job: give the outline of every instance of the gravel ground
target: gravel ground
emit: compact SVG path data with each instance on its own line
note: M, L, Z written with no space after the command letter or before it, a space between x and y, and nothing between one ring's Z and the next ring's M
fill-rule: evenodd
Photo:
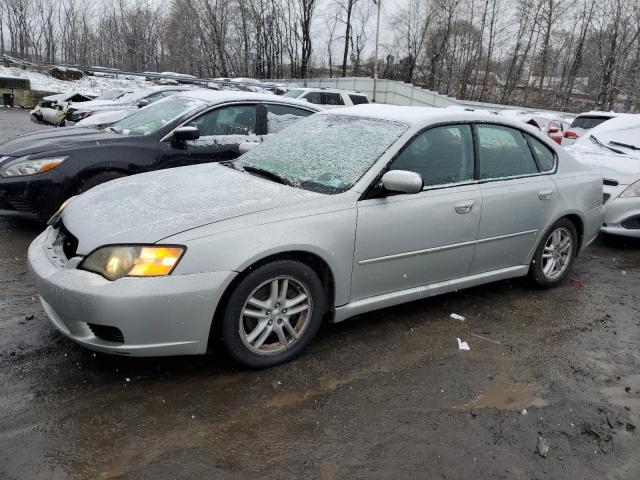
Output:
M221 355L154 359L110 357L82 349L55 332L44 315L26 270L26 248L39 229L28 223L0 219L0 479L172 478L263 479L337 478L548 479L640 479L640 349L640 242L604 238L579 257L570 280L555 290L533 290L525 279L506 281L364 315L338 325L327 325L306 353L292 363L265 371L238 370ZM0 112L0 139L35 128L22 112ZM471 344L468 352L458 350L457 336ZM467 317L465 321L450 319L451 312Z

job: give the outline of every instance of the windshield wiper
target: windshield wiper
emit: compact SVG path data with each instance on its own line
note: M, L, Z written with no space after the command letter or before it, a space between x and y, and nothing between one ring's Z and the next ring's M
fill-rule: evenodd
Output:
M242 168L246 171L269 179L281 184L291 186L291 182L285 178L275 173L265 169L248 165L242 165Z
M121 130L119 130L112 126L109 126L104 129L104 131L115 133L118 134L122 133L121 132Z
M640 150L640 147L634 145L618 142L614 141L610 141L609 144L618 146L626 148L633 150Z
M626 155L623 151L616 149L606 145L599 140L598 138L591 134L590 137L595 143L616 153Z

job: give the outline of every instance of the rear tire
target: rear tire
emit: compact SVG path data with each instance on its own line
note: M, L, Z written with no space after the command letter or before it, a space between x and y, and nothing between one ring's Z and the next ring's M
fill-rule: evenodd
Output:
M570 273L578 248L578 236L574 223L565 218L559 220L546 232L535 253L529 269L529 277L534 284L541 288L552 288L563 282Z
M290 361L302 352L315 336L319 328L326 309L326 296L322 283L314 270L304 263L291 260L280 260L259 267L242 279L230 296L226 305L222 319L222 331L224 348L234 360L246 366L254 368L266 368Z

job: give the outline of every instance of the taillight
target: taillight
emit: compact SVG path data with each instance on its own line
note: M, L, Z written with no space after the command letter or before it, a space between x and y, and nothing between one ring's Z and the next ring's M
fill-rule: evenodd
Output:
M572 139L574 140L578 138L578 136L575 132L571 131L566 131L564 134L564 138L568 139Z

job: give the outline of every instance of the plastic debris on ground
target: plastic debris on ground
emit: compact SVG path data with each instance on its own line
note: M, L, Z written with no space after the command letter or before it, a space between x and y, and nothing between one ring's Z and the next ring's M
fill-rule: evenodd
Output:
M470 349L470 348L469 344L465 341L463 341L459 338L457 338L458 344L459 349L462 350L469 351Z
M537 451L539 455L543 457L547 457L549 450L550 447L548 442L543 437L539 436L538 435Z
M449 317L455 320L461 321L465 321L467 319L463 316L459 315L455 313L451 313Z

